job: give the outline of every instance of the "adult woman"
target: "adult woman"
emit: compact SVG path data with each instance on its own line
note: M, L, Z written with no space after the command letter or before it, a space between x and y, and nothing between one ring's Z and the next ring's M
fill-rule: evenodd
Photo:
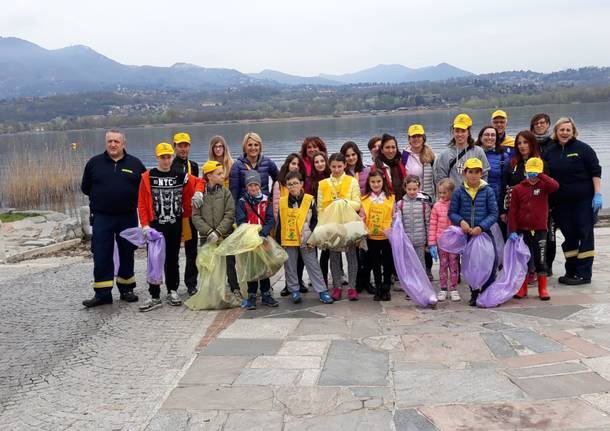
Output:
M501 203L503 186L503 181L504 167L508 162L510 158L505 151L505 147L501 145L497 138L498 136L496 129L492 125L487 125L482 128L479 133L475 144L481 147L484 151L490 166L487 181L494 191L497 198L498 208L502 207Z
M305 188L306 192L310 185L310 176L312 172L313 168L313 155L317 152L327 153L327 148L325 142L319 137L315 136L311 136L305 138L301 146L300 155L304 162L306 171L305 184Z
M545 153L544 159L549 175L559 183L559 190L551 196L552 216L565 238L562 247L566 259L565 264L566 274L558 279L561 284L574 285L587 284L591 282L594 251L594 233L593 228L597 212L602 206L601 183L601 167L595 151L588 145L577 139L578 133L575 123L571 118L562 117L555 123L551 137L554 143Z
M270 159L262 155L262 140L260 136L253 132L249 132L244 136L242 149L243 153L234 163L230 172L229 183L230 190L236 202L246 192L245 175L248 170L257 170L261 177L261 192L268 195L269 193L269 176L274 181L277 179L278 169L275 163Z
M404 194L403 185L403 181L406 175L405 168L401 160L401 156L398 151L398 147L396 138L390 134L384 133L382 136L380 149L371 170L378 170L383 173L391 193L395 195L396 201L400 200Z
M421 183L421 191L429 195L434 203L435 197L435 181L433 171L433 166L435 158L435 154L430 147L426 145L426 137L424 127L419 124L412 124L408 130L408 140L409 144L406 149L402 152L402 162L405 166L406 175L414 175L418 177Z
M464 169L464 165L465 161L471 158L478 158L483 163L483 179L487 180L487 176L489 169L489 163L483 149L474 145L474 140L471 135L472 120L468 115L463 113L456 116L453 122L452 129L452 138L447 149L443 150L436 159L434 165L434 176L436 183L445 178L451 178L458 188L464 181L462 173Z
M547 149L551 146L552 142L550 135L550 117L545 113L536 113L532 118L530 124L530 131L533 132L539 145L539 150L541 155L544 155Z
M374 136L368 140L368 148L371 155L371 159L373 164L378 154L381 144L381 137L379 136Z
M229 148L223 136L215 135L211 140L209 146L209 153L208 160L216 161L222 164L224 169L224 173L229 173L234 163L233 157L232 159ZM229 186L229 176L225 175L224 184L225 188Z
M506 166L503 173L502 204L500 208L500 217L502 222L506 223L507 219L508 208L510 204L510 189L518 184L526 178L525 171L525 165L528 159L532 157L540 157L536 138L532 132L525 130L518 133L515 139L516 148L509 163Z
M345 156L346 162L346 174L354 177L358 182L360 188L361 194L365 194L366 182L370 168L364 166L362 158L362 153L356 144L352 141L346 141L339 151Z

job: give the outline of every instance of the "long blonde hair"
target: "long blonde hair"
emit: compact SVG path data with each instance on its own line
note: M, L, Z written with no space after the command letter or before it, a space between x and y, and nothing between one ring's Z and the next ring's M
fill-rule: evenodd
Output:
M214 155L213 148L215 144L220 143L224 146L223 160L219 162L224 166L225 175L228 175L233 165L234 161L231 156L230 151L228 145L225 140L223 136L215 135L211 140L209 146L209 160L216 160L216 156Z

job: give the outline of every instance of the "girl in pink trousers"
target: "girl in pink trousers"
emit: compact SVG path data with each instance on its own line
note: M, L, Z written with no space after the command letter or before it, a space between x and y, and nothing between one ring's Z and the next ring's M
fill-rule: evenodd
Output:
M428 239L429 249L434 260L438 261L440 256L439 283L441 289L437 297L439 302L447 299L448 290L447 285L449 272L450 284L449 293L452 301L460 301L461 299L457 290L459 272L458 255L453 253L449 253L443 250L439 250L437 246L437 241L441 234L452 224L448 216L448 212L451 200L451 196L455 189L455 184L451 179L447 178L439 182L437 190L438 201L434 205L431 212Z

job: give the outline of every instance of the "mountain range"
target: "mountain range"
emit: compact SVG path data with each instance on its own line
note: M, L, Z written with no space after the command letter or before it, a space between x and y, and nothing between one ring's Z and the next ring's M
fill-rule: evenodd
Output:
M288 86L311 85L332 86L361 83L392 83L443 80L474 75L469 72L444 63L434 66L414 69L399 65L380 65L356 72L339 75L320 74L314 77L304 77L286 74L278 71L264 70L259 73L246 74L234 69L220 68L207 68L185 63L178 63L168 67L123 65L83 45L78 45L52 50L48 50L28 41L13 37L0 37L0 99L7 98L39 96L78 92L115 90L120 88L166 90L210 90L251 85L278 86Z

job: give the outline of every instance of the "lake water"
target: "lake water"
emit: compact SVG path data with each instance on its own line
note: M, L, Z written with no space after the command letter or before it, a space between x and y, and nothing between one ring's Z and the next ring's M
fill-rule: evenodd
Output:
M251 130L263 137L263 153L280 164L289 152L298 152L305 136L321 136L331 152L337 151L346 140L354 140L368 159L368 150L366 145L370 137L386 132L396 136L401 149L405 147L407 127L414 122L424 124L429 143L435 152L441 151L450 139L450 125L458 110L438 111L407 112L399 115L382 115L363 117L318 119L310 119L295 121L240 123L210 125L191 124L183 125L141 127L124 129L128 140L127 151L142 159L147 166L155 166L154 149L157 143L165 141L170 142L174 133L184 131L190 133L192 140L191 158L202 164L207 158L209 140L216 134L223 135L229 144L234 157L240 154L243 136ZM604 170L602 181L606 204L610 206L610 181L607 174L610 163L610 147L607 142L610 135L610 103L598 103L523 107L506 109L509 115L509 134L514 136L519 130L528 129L531 116L537 112L549 113L553 122L561 116L573 116L579 130L579 138L593 147L596 151ZM22 151L34 151L38 148L70 147L71 142L79 142L79 150L91 154L102 152L104 148L104 130L85 130L79 131L0 135L0 168L5 170L7 157L10 153ZM482 126L490 123L491 109L464 111L470 114L474 122L473 130L476 134Z

